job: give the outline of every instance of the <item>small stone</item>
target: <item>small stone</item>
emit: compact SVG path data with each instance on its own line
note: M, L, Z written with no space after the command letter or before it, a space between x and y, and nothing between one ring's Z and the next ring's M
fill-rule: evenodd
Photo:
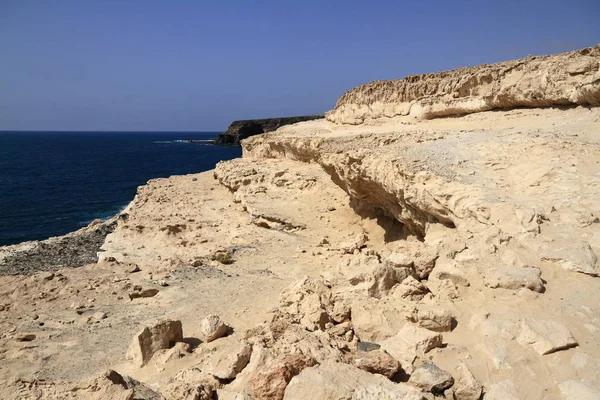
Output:
M107 314L103 312L98 311L92 315L91 320L95 322L98 322L102 320L107 318Z
M231 328L227 324L221 320L219 316L212 314L206 317L202 320L200 329L204 336L207 343L215 340L228 334Z
M153 297L160 292L159 291L158 289L146 289L139 291L135 291L129 294L130 301L131 300L138 298L144 298Z
M370 342L362 341L358 343L358 350L362 352L368 352L380 349L381 346L379 344Z
M19 334L15 336L15 340L21 342L27 342L32 341L36 339L36 335L35 334L27 333L22 333L24 334Z
M436 366L434 363L424 363L415 369L410 376L409 382L422 389L430 392L436 395L442 395L445 390L449 388L454 384L454 380L450 374Z
M47 281L51 281L53 278L54 280L55 274L52 272L43 272L45 273L41 273L40 276L41 279Z
M123 265L123 271L126 273L133 273L141 271L141 270L137 264L132 263L128 263Z

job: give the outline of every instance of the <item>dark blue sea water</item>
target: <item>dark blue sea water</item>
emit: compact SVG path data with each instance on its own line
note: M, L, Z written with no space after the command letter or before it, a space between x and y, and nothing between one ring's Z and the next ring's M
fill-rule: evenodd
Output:
M107 218L117 213L133 199L137 187L152 178L200 172L212 169L218 161L239 157L242 151L236 147L224 147L198 143L185 143L177 141L183 139L212 139L218 135L213 132L194 133L68 132L0 132L0 245L7 245L29 240L38 240L67 233L78 229L97 218Z

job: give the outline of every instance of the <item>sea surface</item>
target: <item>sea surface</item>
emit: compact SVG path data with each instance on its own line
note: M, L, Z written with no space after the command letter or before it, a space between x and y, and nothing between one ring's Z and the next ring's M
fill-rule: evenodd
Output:
M133 199L137 187L146 183L149 179L174 175L202 172L212 169L218 161L239 157L242 150L238 147L224 147L201 143L185 143L183 139L206 140L214 139L219 133L213 132L183 133L163 132L0 132L0 246L31 240L40 240L74 231L88 224L96 218L106 219L118 213Z

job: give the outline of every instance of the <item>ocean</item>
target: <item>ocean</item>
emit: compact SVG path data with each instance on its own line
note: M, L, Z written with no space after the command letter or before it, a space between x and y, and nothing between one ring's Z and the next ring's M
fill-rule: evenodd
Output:
M183 139L204 140L214 139L219 133L213 132L184 133L165 132L0 132L0 246L31 240L40 240L74 231L88 224L95 219L106 219L118 213L133 199L137 187L154 178L201 172L212 169L218 161L232 159L241 156L240 147L224 147L201 143L185 143Z

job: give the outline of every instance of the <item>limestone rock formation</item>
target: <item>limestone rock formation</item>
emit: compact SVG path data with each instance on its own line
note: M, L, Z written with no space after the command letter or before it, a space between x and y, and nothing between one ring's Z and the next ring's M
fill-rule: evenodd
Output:
M462 68L433 74L412 75L400 80L384 81L375 81L350 90L340 97L334 109L326 114L327 120L342 124L359 124L368 119L387 118L398 116L408 116L426 119L485 111L501 108L562 106L575 105L600 105L600 45L558 55L533 57L501 63Z

